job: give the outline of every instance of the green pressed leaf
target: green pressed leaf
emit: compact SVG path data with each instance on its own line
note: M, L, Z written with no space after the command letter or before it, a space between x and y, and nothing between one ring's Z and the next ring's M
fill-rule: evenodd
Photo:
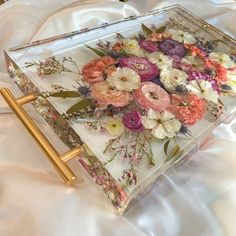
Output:
M180 151L173 157L172 161L175 162L177 160L183 155L184 151L182 150Z
M166 161L168 161L175 157L179 152L180 151L180 147L177 143L172 150Z
M144 32L148 35L153 33L153 31L145 25L143 24L142 23L142 28L143 32Z
M68 98L74 98L82 96L80 95L81 94L75 91L60 91L62 92L58 92L50 95L51 97L55 97Z
M168 152L168 147L170 142L170 138L164 145L164 151L167 156L168 154L167 155Z
M106 52L95 48L90 47L90 46L87 45L85 46L96 54L101 57L105 56L108 54Z
M166 26L163 26L159 28L156 30L156 33L164 33L166 29Z
M92 107L92 103L89 99L85 98L87 99L83 99L82 101L78 102L68 109L66 113L69 114L79 111L84 110L88 110Z

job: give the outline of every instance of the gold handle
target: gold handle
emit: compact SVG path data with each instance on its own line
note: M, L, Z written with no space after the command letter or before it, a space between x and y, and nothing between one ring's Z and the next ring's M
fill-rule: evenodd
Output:
M33 101L37 99L37 95L33 94L16 99L10 91L10 90L6 88L1 88L0 92L5 100L21 121L26 128L34 138L39 145L45 153L52 164L57 171L61 176L66 183L69 184L73 182L76 178L75 174L70 169L66 162L78 155L82 153L82 147L77 147L65 153L60 156L58 153L48 140L35 124L29 116L21 106L25 104Z

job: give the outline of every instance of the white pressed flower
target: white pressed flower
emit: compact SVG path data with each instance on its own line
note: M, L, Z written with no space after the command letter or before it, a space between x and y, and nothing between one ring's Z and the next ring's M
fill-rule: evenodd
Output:
M218 103L218 100L219 96L217 92L213 90L212 85L209 81L201 80L192 80L194 81L188 82L190 83L186 86L188 90L197 95L197 96L213 102L216 103Z
M219 53L213 52L209 54L209 58L214 61L217 62L223 66L228 69L229 68L233 68L235 65L233 61L231 59L227 54L221 53Z
M157 65L157 66L160 70L164 70L172 68L172 59L164 54L160 52L155 52L148 54L148 59L153 63Z
M174 115L168 111L164 111L160 113L156 113L154 110L150 109L148 112L147 116L143 116L142 119L142 123L146 129L150 129L152 130L151 132L153 136L159 139L169 138L173 138L180 129L181 125L180 121L176 119Z
M141 48L136 40L132 39L124 39L123 42L123 49L126 53L138 56L144 56L145 54L143 50Z
M138 89L141 83L141 80L139 75L133 70L129 68L123 67L125 68L118 68L117 71L113 72L107 79L107 81L111 86L117 88L115 89L122 90L131 91L135 89Z
M176 69L172 69L170 70L165 70L161 72L160 76L160 80L164 86L167 90L171 91L175 90L176 86L183 84L185 84L184 83L188 77L188 75L183 71Z
M196 56L187 56L183 58L182 61L182 62L193 66L193 68L198 69L203 69L204 67L204 61L200 58Z
M172 29L167 32L171 35L171 37L172 39L181 43L190 44L195 44L197 41L193 35L187 32L180 30L176 30Z
M228 80L227 84L231 87L233 92L236 93L236 70L230 71L229 69L227 72L227 80Z

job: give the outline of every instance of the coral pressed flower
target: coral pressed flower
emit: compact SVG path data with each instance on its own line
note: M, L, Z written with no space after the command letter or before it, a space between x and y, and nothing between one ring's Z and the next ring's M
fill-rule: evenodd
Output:
M160 113L156 113L154 110L150 109L148 112L147 116L143 116L142 119L142 123L146 129L150 129L153 136L159 139L170 138L171 138L175 137L177 132L181 129L181 124L179 120L177 120L173 114L166 110Z
M194 81L190 81L187 86L186 86L189 91L197 95L197 96L215 103L218 103L218 99L219 97L218 93L214 90L213 89L212 85L209 81L201 80L192 80Z
M123 107L127 105L129 103L130 97L129 93L126 91L122 91L118 90L110 85L107 81L103 81L99 82L92 84L91 89L91 97L96 100L99 104L108 105L112 105L116 107Z
M123 39L122 43L123 47L123 50L128 54L129 54L137 56L144 56L144 52L143 51L140 47L138 41L133 39Z
M197 41L193 35L187 32L180 30L176 30L172 29L167 32L168 33L170 34L172 39L181 43L190 44L195 44Z
M140 76L133 70L129 68L123 67L125 68L118 68L117 71L116 71L109 76L108 77L106 81L113 87L114 87L119 90L122 90L131 91L138 88L140 86L141 82Z
M141 114L137 111L132 111L134 112L129 112L125 114L124 115L122 119L122 121L125 127L132 131L134 131L139 132L144 130L144 128L141 122Z
M112 47L112 50L119 53L122 49L123 48L123 44L120 42L115 43Z
M139 43L140 47L144 49L149 52L155 52L159 50L158 45L157 43L150 40L140 40Z
M233 61L231 59L227 54L221 53L220 53L213 52L209 54L209 59L213 61L218 63L228 69L231 68L235 67L235 65Z
M155 42L159 42L163 40L165 36L165 34L161 33L151 33L148 37L149 40Z
M148 59L153 63L156 64L159 69L162 70L170 69L172 66L172 58L171 58L168 56L167 56L160 52L153 52L148 55Z
M121 119L119 118L111 118L105 123L104 127L109 133L110 134L114 136L120 136L124 131L124 126Z
M147 58L143 57L137 57L133 56L131 57L124 57L119 59L119 63L122 68L125 67L127 67L133 70L138 73L140 77L142 82L151 80L155 77L159 75L160 72L159 71L156 65L150 62Z
M160 50L165 54L171 56L175 56L184 57L186 53L186 50L182 43L180 43L174 40L170 39L165 39L167 40L162 41L159 45Z
M133 94L134 97L136 102L139 107L146 110L151 109L156 110L154 111L160 112L167 108L169 106L170 102L170 98L167 92L159 86L152 82L143 82L140 87L140 88L134 91Z
M109 56L104 56L106 57L97 58L93 60L88 63L82 68L82 72L84 80L90 84L91 84L102 81L104 80L106 76L110 74L116 70L115 66L114 66L116 62Z
M188 77L188 75L183 71L175 69L170 69L172 70L165 70L161 72L160 76L160 80L164 86L168 91L174 91L177 86L180 85L184 84L186 80Z
M202 119L206 111L205 105L204 101L194 94L190 93L189 94L183 95L179 95L173 94L171 98L171 104L168 108L169 111L174 114L176 118L182 122L187 125L192 125L196 123L198 121Z

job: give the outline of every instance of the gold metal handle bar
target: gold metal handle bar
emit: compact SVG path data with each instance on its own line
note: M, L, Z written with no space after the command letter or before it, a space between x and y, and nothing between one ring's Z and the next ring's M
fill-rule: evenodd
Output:
M45 153L52 164L57 171L61 176L66 183L69 184L73 182L76 178L75 174L70 169L66 162L78 155L82 153L82 147L77 147L65 153L60 156L58 153L48 140L35 124L29 116L22 107L22 105L35 100L37 96L33 94L16 99L10 91L10 90L6 88L1 88L0 92L5 100L21 121Z

